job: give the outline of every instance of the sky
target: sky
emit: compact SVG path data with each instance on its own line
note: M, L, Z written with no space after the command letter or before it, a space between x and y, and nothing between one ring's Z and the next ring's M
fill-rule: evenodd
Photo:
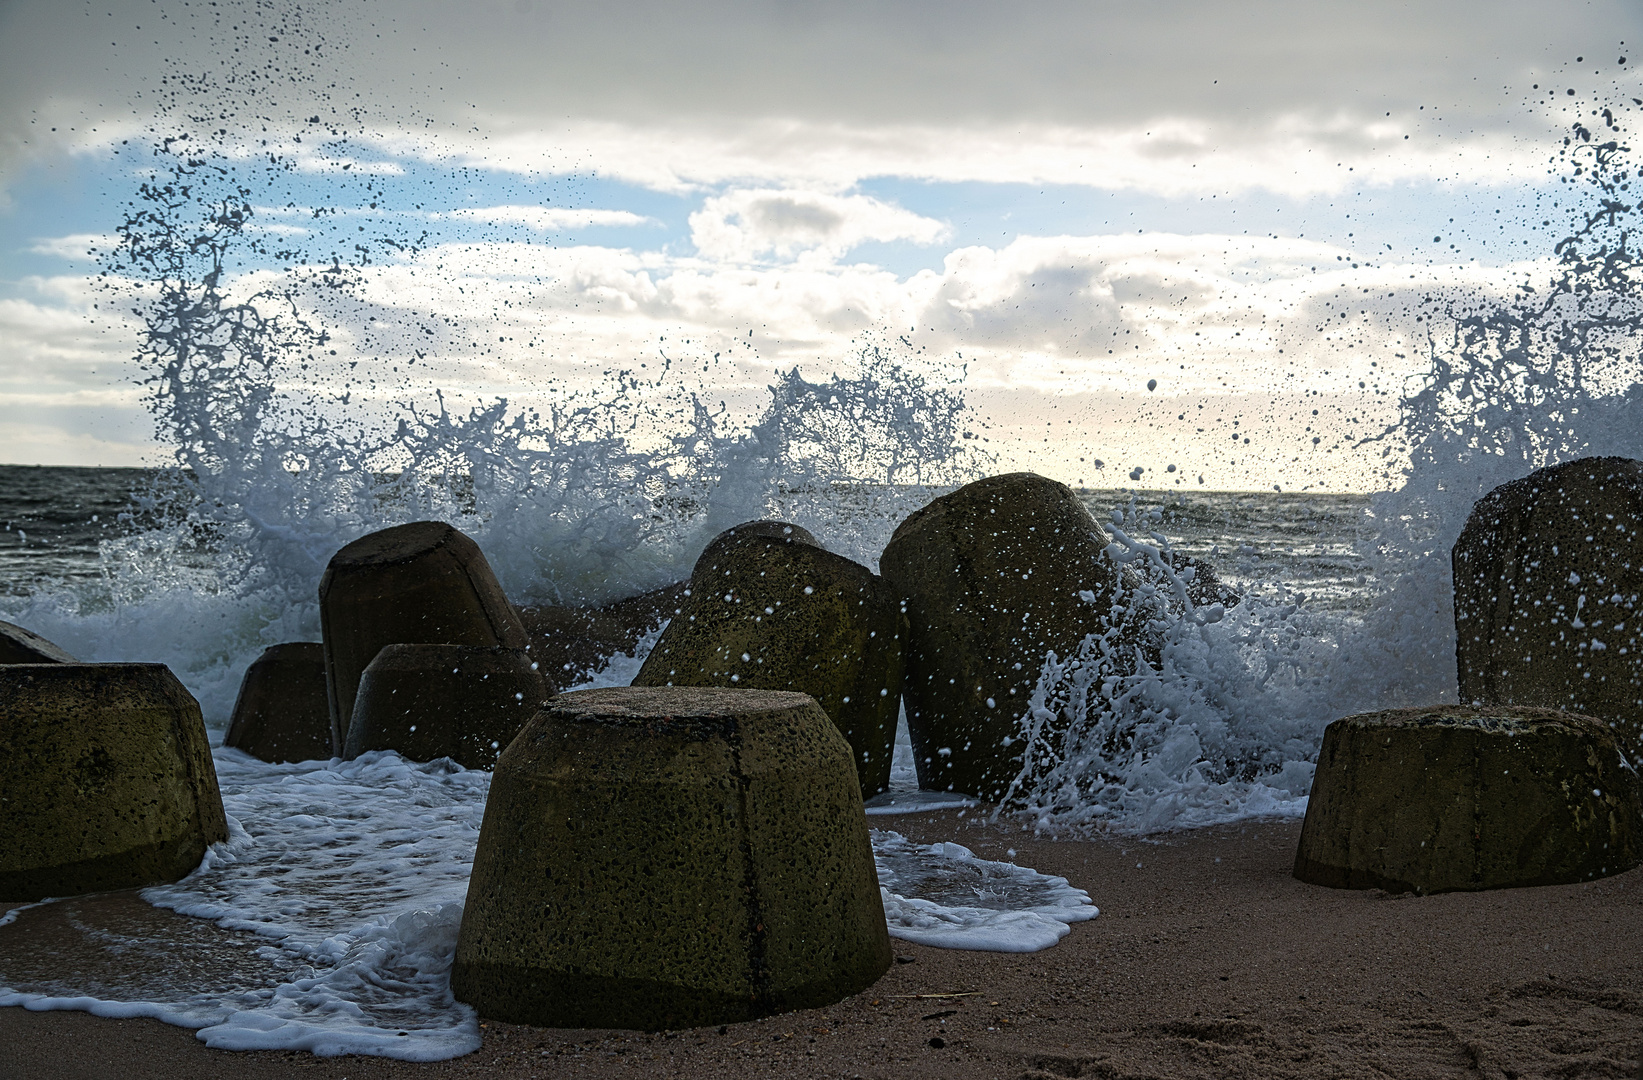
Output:
M154 165L156 139L185 134L229 165L255 209L247 235L267 242L231 261L232 288L247 293L370 247L347 304L323 310L335 359L281 377L370 423L389 423L406 401L464 407L503 397L519 412L613 385L611 371L635 371L753 416L779 370L848 378L871 349L960 389L996 468L1030 468L1076 485L1362 491L1394 483L1398 458L1367 437L1396 422L1398 399L1442 340L1445 299L1502 297L1549 274L1553 248L1579 207L1556 156L1572 123L1643 95L1628 49L1643 39L1643 9L1631 2L1545 3L831 3L287 2L283 0L0 0L0 463L115 465L165 461L169 437L148 412L138 324L97 261Z

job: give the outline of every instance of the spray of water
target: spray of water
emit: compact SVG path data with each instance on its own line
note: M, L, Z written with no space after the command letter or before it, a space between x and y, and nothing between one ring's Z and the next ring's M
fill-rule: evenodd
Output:
M1115 600L1107 633L1087 636L1072 657L1048 656L1021 725L1027 753L1005 807L1050 834L1100 827L1143 833L1261 814L1302 814L1324 725L1339 716L1376 709L1456 700L1455 649L1449 553L1475 501L1496 486L1550 464L1591 455L1643 456L1643 283L1635 240L1637 204L1628 194L1637 176L1613 109L1601 109L1602 135L1577 122L1554 162L1590 201L1572 234L1557 244L1555 270L1540 286L1527 281L1508 301L1472 294L1432 295L1426 304L1428 371L1402 398L1399 422L1360 444L1386 443L1386 454L1408 453L1401 486L1374 497L1359 545L1376 582L1374 597L1362 621L1344 621L1309 611L1305 596L1283 587L1247 595L1234 610L1196 606L1167 537L1148 528L1162 515L1120 506L1104 524L1112 540L1105 555L1127 571L1132 586ZM1158 643L1152 657L1134 656L1137 624Z

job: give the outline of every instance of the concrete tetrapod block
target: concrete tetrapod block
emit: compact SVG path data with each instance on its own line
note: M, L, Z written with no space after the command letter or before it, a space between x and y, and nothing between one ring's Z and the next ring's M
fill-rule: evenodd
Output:
M0 621L0 664L69 663L76 663L77 659L50 641L24 628L8 622Z
M414 522L372 533L345 546L333 556L320 583L319 594L334 745L341 747L347 737L362 672L386 644L433 643L521 649L528 643L519 618L502 591L477 544L446 522Z
M868 987L888 969L892 957L860 793L848 746L826 714L808 695L777 691L668 687L586 690L552 699L505 752L497 767L481 832L452 971L453 993L488 1017L549 1027L677 1028L743 1021L772 1013L833 1003Z
M688 594L633 681L634 686L715 686L794 691L815 697L851 745L862 793L866 798L888 789L903 680L903 646L908 626L893 589L864 566L822 548L804 529L764 520L726 531L710 543L695 565Z
M342 757L352 759L367 751L391 749L416 762L448 757L466 768L489 769L548 696L548 688L523 650L448 645L402 644L386 646L364 671Z
M1066 486L1029 472L987 477L931 502L899 524L880 559L882 576L905 599L909 630L903 691L920 787L999 798L1021 771L1024 747L1020 723L1049 651L1064 659L1076 653L1085 635L1106 630L1105 617L1119 582L1117 568L1103 553L1107 540L1076 495ZM1080 597L1094 593L1094 604Z
M338 753L331 740L331 725L326 685L323 646L316 642L295 642L269 646L245 672L222 745L239 749L261 760L274 763L329 759Z
M1561 709L1597 717L1613 725L1628 756L1643 753L1643 533L1643 461L1603 456L1561 463L1495 488L1476 503L1452 551L1458 685L1461 701Z
M1317 885L1421 893L1574 883L1624 871L1640 862L1639 788L1635 772L1623 761L1614 737L1600 720L1555 710L1515 707L1438 706L1364 714L1340 719L1327 727L1295 860L1294 877Z
M227 827L207 737L196 701L163 664L14 664L0 667L0 898L20 901L173 882L192 872L209 844L227 839Z

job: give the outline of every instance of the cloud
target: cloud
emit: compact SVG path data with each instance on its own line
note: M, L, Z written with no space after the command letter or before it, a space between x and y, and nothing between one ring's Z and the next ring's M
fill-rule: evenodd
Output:
M87 233L77 233L65 236L40 239L31 244L28 250L33 253L71 260L78 260L92 256L95 251L107 249L113 238L106 235Z
M179 125L196 91L238 136L286 147L304 169L392 169L393 155L548 174L599 173L666 190L732 183L844 190L866 177L1068 183L1166 193L1263 188L1288 193L1339 191L1345 184L1461 175L1496 180L1534 178L1546 136L1568 125L1563 110L1596 94L1642 94L1635 64L1619 69L1614 46L1643 32L1643 9L1625 0L1598 0L1552 19L1538 0L1411 5L1385 0L1346 5L1287 0L1238 5L1180 1L1147 5L1052 0L1025 12L977 2L877 4L863 0L813 7L769 0L673 5L651 0L583 6L528 0L412 0L385 6L224 3L214 6L108 0L94 17L51 0L13 0L0 14L0 186L24 162L121 137L168 109ZM312 116L386 159L287 143ZM1530 85L1554 79L1577 97L1536 100ZM219 57L235 56L237 66L220 75Z
M518 225L541 232L557 231L572 228L603 227L632 227L658 224L654 219L627 211L602 209L584 209L532 206L507 205L478 208L466 208L430 215L436 219L442 217L502 225Z
M830 262L865 242L905 240L928 245L943 239L948 230L945 224L864 195L836 195L798 190L755 189L734 191L705 200L702 209L690 215L691 237L699 252L705 258L745 264L769 255L786 261L808 253Z

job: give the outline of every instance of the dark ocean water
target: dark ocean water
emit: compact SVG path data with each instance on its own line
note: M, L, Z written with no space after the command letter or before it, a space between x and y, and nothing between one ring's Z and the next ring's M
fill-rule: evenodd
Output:
M1358 547L1367 528L1368 496L1357 494L1301 494L1265 492L1131 493L1123 490L1097 489L1079 492L1092 513L1104 519L1115 509L1128 509L1132 501L1150 527L1181 552L1211 562L1224 580L1238 588L1280 587L1302 595L1317 610L1359 612L1367 602L1364 558ZM176 520L191 500L166 473L150 469L35 466L0 466L0 596L25 597L43 590L70 590L90 610L110 603L100 546ZM203 542L199 557L208 560Z

